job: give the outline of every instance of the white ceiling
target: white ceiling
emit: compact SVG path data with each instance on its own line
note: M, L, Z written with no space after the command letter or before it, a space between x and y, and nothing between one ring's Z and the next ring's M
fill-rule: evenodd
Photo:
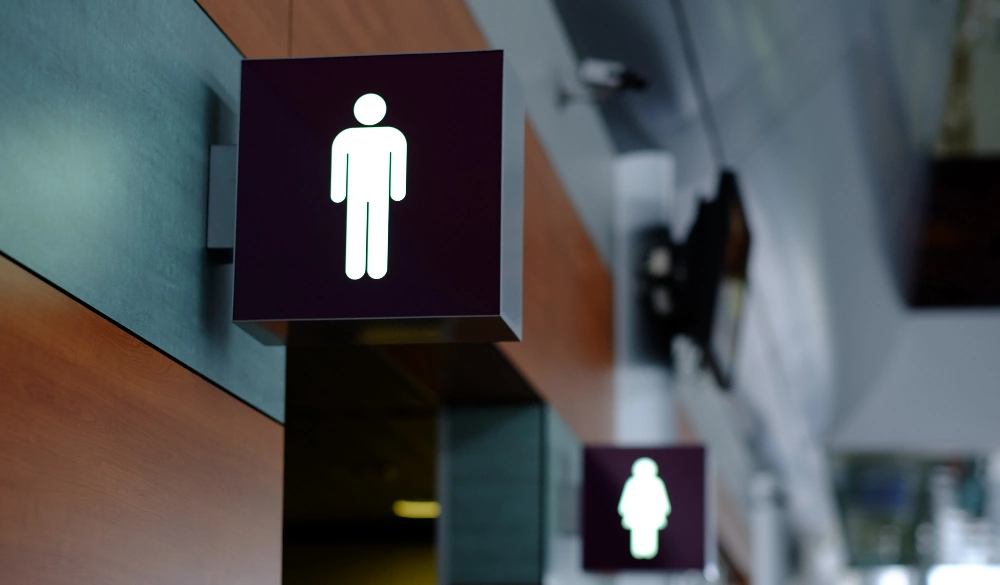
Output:
M841 450L860 451L881 450L949 455L992 452L1000 442L1000 427L997 420L1000 404L1000 311L933 311L910 315L901 323L869 389L834 432L831 443Z

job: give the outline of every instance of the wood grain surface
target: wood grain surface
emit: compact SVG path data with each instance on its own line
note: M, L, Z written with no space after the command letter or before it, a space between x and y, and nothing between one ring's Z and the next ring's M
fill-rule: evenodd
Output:
M283 428L1 256L0 261L0 583L42 585L228 584L279 585L281 576Z
M613 341L611 279L533 131L529 128L526 137L525 189L524 330L521 343L504 343L498 345L538 392L566 421L584 443L606 443L612 439L613 397L612 393Z
M273 58L289 56L291 47L291 16L292 0L198 0L199 4L218 26L247 58Z
M524 342L499 346L537 392L559 412L584 442L606 442L612 439L612 384L613 346L611 280L530 124L526 133L525 205ZM463 0L291 0L291 55L297 57L360 54L476 50L489 47ZM277 35L281 23L273 22L274 30L259 39L229 32L248 29L261 18L248 9L232 15L252 22L228 22L227 0L200 0L201 4L246 55L280 57L285 53L266 54L270 37ZM276 0L262 12L271 12L288 0Z
M474 21L463 0L422 0L415 2L395 0L293 0L292 21L292 57L337 55L480 50L490 48Z

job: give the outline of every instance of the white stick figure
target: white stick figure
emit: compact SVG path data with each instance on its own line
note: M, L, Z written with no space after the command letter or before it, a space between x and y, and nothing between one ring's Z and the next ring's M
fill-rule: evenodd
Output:
M659 531L667 527L667 520L672 508L664 482L658 476L658 467L652 459L644 457L638 459L633 463L631 476L625 483L618 507L619 514L622 518L622 526L630 531L631 541L630 546L632 556L637 559L652 559L658 554L659 542Z
M381 279L387 272L388 244L389 200L401 201L406 193L407 144L405 137L398 129L386 126L375 127L384 117L387 109L383 97L370 93L360 97L354 105L354 115L363 126L343 130L335 138L332 145L331 198L336 204L347 200L347 215L345 273L352 280L359 279L367 272L372 279Z

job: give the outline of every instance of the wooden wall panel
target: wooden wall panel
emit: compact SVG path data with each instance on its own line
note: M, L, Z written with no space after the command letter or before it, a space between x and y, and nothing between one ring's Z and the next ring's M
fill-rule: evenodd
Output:
M43 585L227 584L280 585L283 428L4 258L0 257L0 583Z
M524 328L522 342L498 344L508 357L542 396L563 417L584 443L610 442L613 434L612 421L613 410L612 379L613 357L612 284L609 276L534 132L526 132Z
M474 21L463 0L363 0L294 0L293 11L292 57L362 54L456 51L485 49L489 47Z
M247 58L273 58L289 56L291 45L291 18L292 0L198 0L199 4L218 26Z
M612 384L613 348L611 279L530 124L526 132L525 209L524 339L523 343L501 345L501 349L547 402L557 409L584 442L606 442L612 440ZM489 47L463 0L364 0L292 0L292 56L305 56L473 50ZM249 39L237 45L246 55L277 56L281 54L263 55L265 46ZM222 0L201 0L206 6Z

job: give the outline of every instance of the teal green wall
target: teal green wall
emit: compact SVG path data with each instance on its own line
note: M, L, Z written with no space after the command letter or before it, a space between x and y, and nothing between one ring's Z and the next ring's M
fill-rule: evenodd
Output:
M440 582L445 585L522 585L548 583L571 583L581 585L607 585L615 580L611 575L583 572L579 509L584 446L554 410L543 404L445 407L441 420L439 454L439 495L442 505L438 536Z
M192 0L81 0L65 1L3 0L0 4L0 250L152 344L279 421L284 417L284 349L266 348L231 324L232 268L212 266L205 257L204 242L208 153L211 143L235 143L241 55Z
M445 410L442 429L441 494L444 513L440 521L438 546L446 546L440 565L444 584L518 584L541 583L543 556L543 505L545 406L538 404L512 406L454 407Z
M580 508L583 468L583 446L573 432L554 410L546 407L546 438L545 457L546 463L544 504L545 508L544 525L545 557L542 583L564 583L576 585L611 585L617 578L611 573L585 573L582 566L582 538L580 532L581 512Z

